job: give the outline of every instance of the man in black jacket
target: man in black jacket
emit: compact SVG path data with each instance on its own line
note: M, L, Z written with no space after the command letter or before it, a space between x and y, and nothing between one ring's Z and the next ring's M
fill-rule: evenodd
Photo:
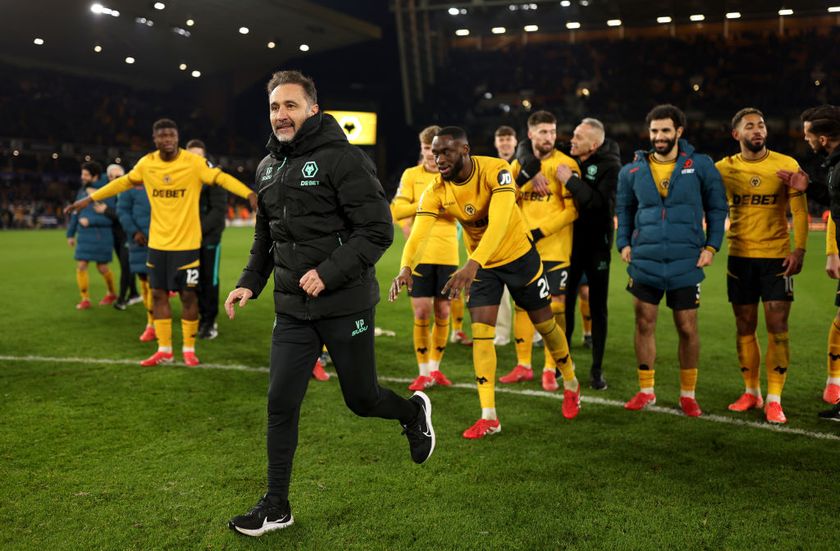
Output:
M369 157L350 143L334 118L320 113L313 81L296 71L279 71L268 82L270 120L273 132L267 146L270 152L257 167L258 207L254 240L249 261L237 285L224 304L230 319L234 318L234 301L241 306L259 295L273 270L276 315L271 348L268 400L268 491L250 512L230 519L229 528L252 537L293 524L288 495L293 455L296 447L300 408L312 368L325 343L330 352L347 406L358 415L399 420L409 441L412 459L419 464L427 460L435 446L429 398L420 391L407 400L378 385L374 352L374 307L380 296L374 265L393 240L393 228L388 204Z
M199 207L202 231L202 239L200 253L199 282L198 292L199 322L198 337L204 339L215 339L218 335L216 319L218 314L219 292L219 273L221 236L225 228L225 219L227 208L227 190L219 186L209 186L205 185L202 189L199 202ZM196 139L191 139L186 146L187 151L206 158L206 147L203 141Z

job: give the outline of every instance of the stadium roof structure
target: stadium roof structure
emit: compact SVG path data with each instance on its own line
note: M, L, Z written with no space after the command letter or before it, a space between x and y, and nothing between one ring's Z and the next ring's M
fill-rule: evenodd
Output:
M34 1L19 0L4 2L3 16L0 20L0 61L26 66L33 66L105 77L133 84L162 88L196 77L229 74L262 74L293 57L326 51L381 38L382 32L379 26L308 0L57 0Z

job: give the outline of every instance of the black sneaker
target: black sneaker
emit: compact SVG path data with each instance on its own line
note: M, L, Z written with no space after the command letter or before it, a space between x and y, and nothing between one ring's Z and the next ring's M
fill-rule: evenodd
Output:
M215 339L218 335L218 327L216 323L213 323L213 325L207 328L207 334L206 339L210 340Z
M285 507L279 507L272 504L265 494L257 504L248 513L234 517L230 520L228 525L230 529L242 534L255 537L260 536L268 532L282 529L292 525L294 521L290 506L287 502Z
M836 403L831 409L819 412L818 416L823 419L833 421L840 421L840 403Z
M118 310L123 311L127 310L127 303L122 300L118 300L113 303L113 307Z
M418 391L408 400L420 406L420 410L414 422L407 425L403 425L403 430L402 434L405 434L409 442L411 456L413 461L418 464L422 464L431 456L434 449L436 440L431 418L432 407L428 397L424 392Z
M590 385L592 389L599 390L606 390L608 386L602 372L600 370L596 371L590 371Z
M583 346L588 349L592 349L593 345L592 335L584 335L583 340Z

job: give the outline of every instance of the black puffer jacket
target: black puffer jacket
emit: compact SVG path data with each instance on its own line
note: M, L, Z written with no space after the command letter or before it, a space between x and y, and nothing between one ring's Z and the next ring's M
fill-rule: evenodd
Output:
M307 119L291 142L281 143L272 134L267 146L270 152L257 168L258 208L254 240L249 261L237 285L251 290L258 297L273 268L275 283L275 310L302 319L316 319L346 315L373 307L380 300L374 265L393 241L393 227L388 204L372 163L365 153L348 142L343 131L332 116L319 114ZM308 297L299 286L299 279L311 268L316 269L326 288L317 298Z
M579 218L574 222L573 243L573 252L609 251L613 243L615 204L618 175L621 168L618 144L608 138L598 150L583 162L577 159L581 169L581 177L574 175L567 181L566 187L573 197L579 212Z

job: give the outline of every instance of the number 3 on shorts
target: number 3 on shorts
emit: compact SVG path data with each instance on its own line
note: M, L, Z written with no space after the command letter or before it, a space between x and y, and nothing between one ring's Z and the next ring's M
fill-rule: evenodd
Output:
M198 285L199 279L199 269L186 269L186 281L187 285L193 286Z

